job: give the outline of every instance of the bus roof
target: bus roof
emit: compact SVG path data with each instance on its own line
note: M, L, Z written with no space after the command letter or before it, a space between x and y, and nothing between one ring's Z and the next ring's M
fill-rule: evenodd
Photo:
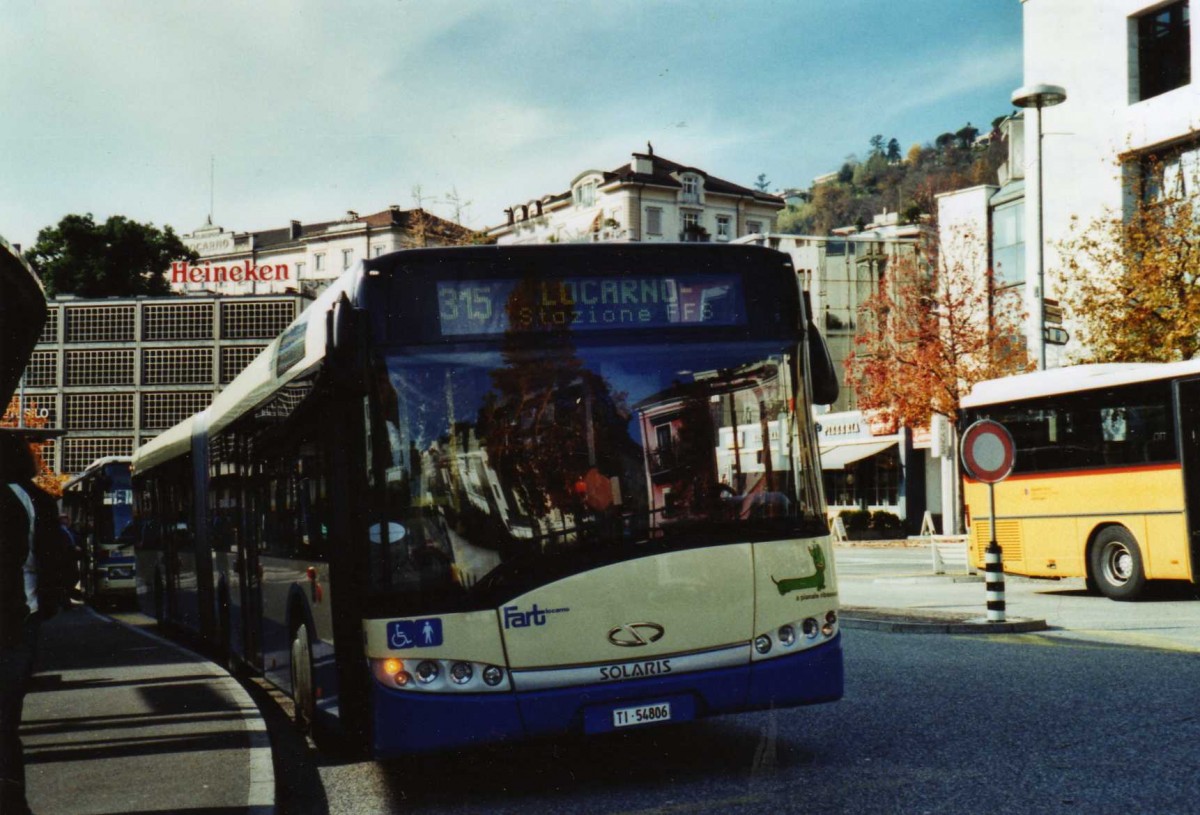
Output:
M132 461L132 457L128 456L108 456L94 460L81 472L75 475L64 484L63 489L68 490L83 481L84 481L106 466L113 464L124 464L129 465Z
M1021 401L1046 396L1110 388L1122 385L1200 375L1200 358L1186 361L1167 363L1111 363L1083 365L1052 369L990 380L977 383L962 401L961 406L967 408Z

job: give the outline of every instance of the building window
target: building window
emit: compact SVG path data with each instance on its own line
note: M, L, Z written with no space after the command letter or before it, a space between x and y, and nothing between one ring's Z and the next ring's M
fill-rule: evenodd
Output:
M306 264L302 261L297 261L296 264L296 274L298 280L303 278L305 270Z
M683 229L680 240L692 242L705 242L710 239L709 235L701 223L701 213L693 211L683 211L682 216Z
M595 199L596 185L595 181L588 181L577 186L574 191L574 202L576 206L585 207L589 207L595 205Z
M725 241L730 239L731 235L731 220L729 216L723 215L716 216L716 234L717 240Z
M1194 197L1200 192L1200 144L1192 142L1184 145L1142 156L1138 162L1137 172L1140 177L1140 194L1143 202L1150 204Z
M763 224L761 221L753 220L749 220L746 222L747 232L753 234L761 234L764 232L763 228Z
M1024 201L1020 201L997 207L993 214L992 234L993 244L993 266L996 286L1000 288L1025 284L1025 272L1024 259L1025 251L1023 230L1024 224Z
M650 235L660 236L663 234L662 219L663 212L661 208L655 207L648 207L646 210L646 232Z
M696 176L690 175L686 175L681 178L682 190L682 201L686 203L699 203L699 180Z
M325 271L325 255L322 253L318 253L314 255L314 265L317 272Z
M380 257L384 252L384 247L381 245L377 245L373 247L372 254L373 257Z
M1149 99L1190 83L1190 33L1188 0L1179 0L1136 17L1136 31L1137 73L1136 82L1130 84L1137 87L1137 101Z
M343 271L349 269L353 261L353 249L342 249L342 267Z

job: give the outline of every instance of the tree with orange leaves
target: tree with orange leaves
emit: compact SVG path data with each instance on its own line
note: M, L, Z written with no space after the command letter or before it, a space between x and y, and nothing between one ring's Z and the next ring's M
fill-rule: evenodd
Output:
M969 235L952 235L944 245L927 232L918 254L897 258L883 274L877 290L863 305L853 351L846 363L848 385L855 389L860 407L912 428L927 426L933 413L956 420L960 401L976 382L1028 370L1031 366L1021 332L1022 320L1020 290L999 290L989 269L976 257L980 244Z
M50 440L29 442L40 471L34 480L39 487L56 498L61 497L64 485L69 477L55 473L47 463ZM27 398L25 402L25 418L23 426L33 430L43 429L48 427L49 419L39 411L36 399ZM19 398L14 395L0 419L0 427L15 428L21 426Z
M1134 202L1128 215L1109 214L1085 224L1075 222L1070 236L1059 245L1063 269L1061 277L1069 283L1066 300L1074 319L1072 325L1085 350L1081 355L1085 360L1099 362L1166 362L1192 359L1200 353L1200 212L1193 191L1200 177L1194 154L1146 158L1141 172L1128 188L1127 200Z

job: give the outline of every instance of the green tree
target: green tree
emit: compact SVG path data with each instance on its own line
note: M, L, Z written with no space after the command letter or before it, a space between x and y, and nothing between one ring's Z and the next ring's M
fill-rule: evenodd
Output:
M761 192L767 192L770 186L770 182L765 173L760 173L754 185L757 190Z
M161 230L151 224L143 224L122 216L112 216L99 225L89 213L84 215L66 215L57 225L40 230L35 244L25 256L39 275L49 295L66 294L88 297L151 295L170 293L166 275L172 261L193 261L199 256L183 244L170 225Z
M887 146L886 157L890 163L897 163L901 161L902 155L900 145L896 138L891 138Z

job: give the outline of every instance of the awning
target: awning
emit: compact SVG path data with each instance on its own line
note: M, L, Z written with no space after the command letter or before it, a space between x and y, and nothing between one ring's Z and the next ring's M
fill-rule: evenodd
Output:
M820 448L820 456L822 469L827 470L845 469L846 465L877 454L897 444L897 440L889 440L836 445Z

